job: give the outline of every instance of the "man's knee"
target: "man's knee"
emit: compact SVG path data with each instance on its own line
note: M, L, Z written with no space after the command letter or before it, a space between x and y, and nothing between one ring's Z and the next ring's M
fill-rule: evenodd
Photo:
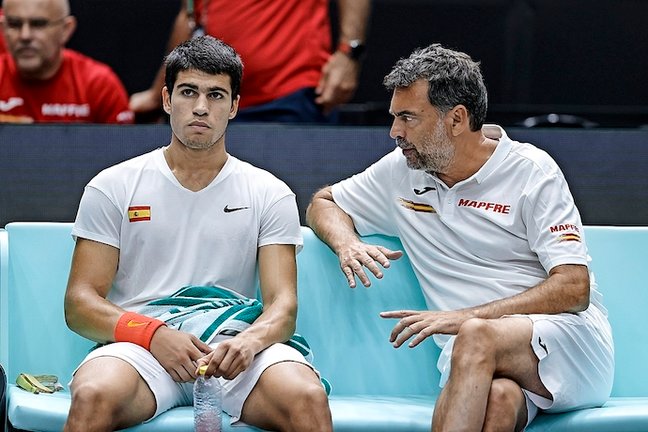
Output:
M243 407L242 420L248 423L267 429L285 431L328 431L332 430L331 421L331 416L326 392L314 373L308 366L286 362L274 365L264 372L254 391L249 395Z
M493 362L496 349L497 335L495 330L489 320L474 318L466 321L461 325L454 342L452 357L452 364L453 368L462 366L473 367L481 364L487 365Z
M290 418L297 424L307 424L315 419L323 419L330 418L330 412L328 402L328 397L323 387L315 383L308 383L302 387L299 393L290 405Z
M102 425L105 427L114 426L114 421L117 417L118 411L107 395L101 385L95 382L74 380L71 386L71 404L69 417L74 420L81 420L85 422L92 420L92 424L97 425Z
M515 431L522 430L526 424L527 413L526 410L526 400L520 387L514 381L507 379L495 379L492 383L488 397L486 413L483 430L484 432Z

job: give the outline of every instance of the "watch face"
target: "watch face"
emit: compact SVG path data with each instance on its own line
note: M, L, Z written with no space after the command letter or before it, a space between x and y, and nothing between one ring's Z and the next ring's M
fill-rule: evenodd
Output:
M359 40L351 40L349 43L350 49L349 56L355 60L360 60L362 57L365 51L365 45Z

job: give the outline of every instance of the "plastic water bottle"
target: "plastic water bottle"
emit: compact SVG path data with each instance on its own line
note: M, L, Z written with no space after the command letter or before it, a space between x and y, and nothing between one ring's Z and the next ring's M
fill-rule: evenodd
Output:
M221 432L222 428L222 388L217 378L205 378L205 373L208 366L204 365L199 368L199 375L194 384L193 390L194 410L194 427L196 432Z

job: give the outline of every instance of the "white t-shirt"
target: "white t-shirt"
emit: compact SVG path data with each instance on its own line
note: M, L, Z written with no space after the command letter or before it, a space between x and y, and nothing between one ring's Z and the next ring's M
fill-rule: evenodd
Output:
M207 187L197 192L192 192L181 185L168 167L161 148L103 170L86 186L72 232L73 236L97 241L119 248L119 266L107 299L128 310L136 310L149 301L170 295L186 285L215 285L231 289L253 299L256 295L258 247L272 244L293 244L301 247L303 242L295 196L287 185L269 173L229 155L220 173Z
M351 216L359 234L366 235L379 233L399 237L418 277L430 310L454 310L481 304L518 294L545 280L551 268L564 264L587 265L588 259L580 216L563 175L557 165L547 153L531 145L512 141L500 127L485 126L486 135L500 138L495 151L477 173L449 188L438 178L423 171L408 168L401 150L397 148L363 172L334 185L332 190L335 202ZM600 307L600 296L594 283L591 288L592 303Z

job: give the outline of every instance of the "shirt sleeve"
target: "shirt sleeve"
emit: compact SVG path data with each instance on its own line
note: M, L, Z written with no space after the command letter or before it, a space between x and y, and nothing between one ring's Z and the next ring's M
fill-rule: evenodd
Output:
M95 98L92 109L95 114L93 119L95 123L109 123L130 124L134 123L134 113L130 110L129 105L128 95L121 81L113 71L107 66L102 65L95 72L96 76L92 80L93 89L91 93Z
M298 253L303 245L303 240L302 236L298 210L294 193L291 192L284 195L278 199L263 213L260 227L259 240L259 247L271 244L292 244L296 246Z
M356 231L362 236L373 234L380 234L394 236L398 235L393 215L393 204L394 200L392 189L395 182L393 176L399 155L394 151L379 160L364 171L340 182L332 186L333 198L337 205L352 218Z
M527 225L528 239L530 247L537 255L540 261L547 272L559 265L568 264L587 265L587 253L583 237L583 228L580 216L566 181L559 169L557 172L546 176L536 183L534 187L528 194L524 210L524 215Z
M74 239L81 238L87 239L110 245L116 248L120 248L120 228L123 216L117 206L113 204L107 196L95 187L86 185L79 207L75 222L72 231L72 235Z

